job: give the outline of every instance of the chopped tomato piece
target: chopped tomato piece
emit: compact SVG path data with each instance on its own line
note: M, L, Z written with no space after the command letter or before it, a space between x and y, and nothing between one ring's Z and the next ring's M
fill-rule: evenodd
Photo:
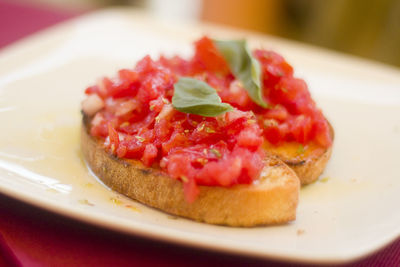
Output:
M118 133L112 125L112 124L110 121L108 124L108 133L110 141L110 145L111 151L113 154L115 153L119 145L119 137Z
M230 73L228 66L226 62L212 41L212 40L207 37L203 37L195 43L195 54L193 60L193 68L198 72L204 70L215 73L226 74Z

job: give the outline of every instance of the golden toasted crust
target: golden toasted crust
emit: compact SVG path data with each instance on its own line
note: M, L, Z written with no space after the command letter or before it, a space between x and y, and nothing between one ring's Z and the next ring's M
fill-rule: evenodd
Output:
M141 162L134 160L120 159L108 153L104 148L102 141L94 138L88 132L89 119L84 116L81 134L81 146L84 157L92 170L105 184L114 190L147 205L175 215L181 216L198 221L214 224L220 224L232 226L251 226L284 223L295 219L298 200L300 183L295 173L281 161L273 157L266 158L262 176L258 181L250 185L239 185L228 188L215 186L199 186L200 192L198 197L192 204L185 201L182 182L169 177L158 169L145 167Z
M286 160L281 158L289 167L293 169L299 178L302 186L303 185L309 184L317 180L324 170L329 159L332 151L332 147L327 148L322 154L317 157L308 157L302 160L288 159Z
M277 147L270 145L266 144L265 147L266 150L269 154L277 157L293 169L299 178L302 186L303 185L309 184L317 180L324 170L329 159L331 155L332 149L332 145L328 148L324 149L320 147L313 144L310 144L301 148L304 150L299 153L298 149L300 144L292 142L294 143L287 143ZM334 131L332 126L328 122L330 129L330 134L333 141L334 135Z

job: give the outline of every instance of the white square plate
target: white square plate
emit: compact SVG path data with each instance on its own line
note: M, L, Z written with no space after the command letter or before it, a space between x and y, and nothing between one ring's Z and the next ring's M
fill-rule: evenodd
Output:
M0 192L43 208L84 221L123 232L208 249L289 261L338 263L356 259L377 250L400 236L400 171L400 71L393 68L279 39L208 25L177 25L152 19L135 10L111 9L91 14L52 28L28 38L0 52L0 121L2 125L0 133ZM321 181L302 188L296 221L285 225L245 229L208 225L170 216L137 203L107 189L89 174L83 163L79 147L80 107L84 89L103 75L113 76L118 69L132 66L147 53L156 58L160 53L187 55L192 54L191 43L204 34L219 38L248 38L252 47L262 47L280 52L295 67L296 75L307 81L314 98L335 128L335 142L331 159Z

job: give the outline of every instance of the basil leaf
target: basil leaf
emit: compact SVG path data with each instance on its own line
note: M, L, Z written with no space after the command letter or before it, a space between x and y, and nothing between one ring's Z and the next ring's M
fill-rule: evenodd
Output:
M257 104L265 108L269 106L264 100L262 95L261 80L261 70L259 62L253 57L247 47L246 40L239 40L225 41L215 40L213 41L217 48L221 53L229 65L232 72L235 76L238 79L242 82L244 87L248 93L251 99Z
M174 108L182 112L187 113L195 114L208 117L214 117L229 111L233 110L232 106L226 103L222 103L220 98L217 93L215 89L211 87L206 83L202 81L191 78L186 77L182 77L174 85L174 94L172 100L172 104Z

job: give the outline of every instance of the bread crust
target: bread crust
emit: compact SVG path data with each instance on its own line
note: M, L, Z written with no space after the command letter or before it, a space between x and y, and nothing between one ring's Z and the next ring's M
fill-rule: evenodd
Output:
M320 176L324 170L330 158L332 151L332 146L326 148L322 148L318 146L312 144L304 147L305 151L301 154L296 151L300 145L299 143L290 143L275 147L271 145L266 145L265 148L266 152L273 156L275 156L281 160L292 169L294 170L298 177L302 185L306 185L315 182ZM334 137L334 132L333 128L329 122L328 122L330 134L333 143Z
M304 159L300 160L292 159L283 159L281 158L284 162L286 164L292 169L293 169L299 178L301 185L306 185L315 182L320 176L324 170L331 155L332 147L329 147L321 154L315 157L308 157Z
M159 169L146 167L140 161L117 158L106 151L102 140L93 137L89 133L90 118L84 115L81 133L81 147L85 160L94 173L110 188L142 203L169 213L202 222L232 226L250 227L259 225L276 224L281 224L295 219L299 195L300 184L295 172L277 158L268 156L265 160L265 166L262 172L261 178L251 185L237 185L230 188L214 186L199 186L200 192L198 197L193 203L189 203L185 200L182 182L170 177Z

